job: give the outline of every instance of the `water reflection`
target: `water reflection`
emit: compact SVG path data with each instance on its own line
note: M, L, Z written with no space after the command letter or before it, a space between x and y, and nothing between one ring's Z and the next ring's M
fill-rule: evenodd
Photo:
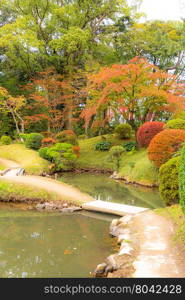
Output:
M96 174L84 173L80 174L68 173L64 173L60 179L60 180L64 182L75 186L94 197L95 199L100 200L121 203L138 206L151 208L162 207L163 205L162 201L159 195L158 189L147 188L139 186L127 185L123 182L119 182L109 178L108 176L101 174Z
M7 212L5 209L0 211L0 277L10 278L15 277L23 278L28 277L89 277L91 272L98 263L102 261L113 251L112 246L112 241L108 235L109 222L102 220L98 220L80 215L74 215L48 214L42 213L24 212L18 211L16 218L13 211ZM10 215L4 218L3 213Z

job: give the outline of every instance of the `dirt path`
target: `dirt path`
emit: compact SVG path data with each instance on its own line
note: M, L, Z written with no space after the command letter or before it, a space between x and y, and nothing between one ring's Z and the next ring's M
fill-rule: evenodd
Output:
M15 162L5 159L0 158L0 164L1 164L6 167L9 168L16 168L21 166Z
M172 239L174 233L174 229L173 225L169 220L164 217L159 215L152 211L148 211L137 215L132 219L131 225L130 223L131 228L136 234L137 240L138 238L139 252L134 264L135 271L133 277L138 278L145 277L143 278L157 277L161 278L166 277L185 277L185 272L184 263L179 259L178 254L178 250Z
M1 177L12 182L20 183L32 186L33 187L40 188L45 190L49 192L53 192L61 196L61 200L64 199L71 201L74 200L80 201L81 203L94 200L92 197L87 194L83 193L79 190L76 188L61 182L57 182L56 180L44 177L38 176L31 176L27 175L29 176L17 176Z

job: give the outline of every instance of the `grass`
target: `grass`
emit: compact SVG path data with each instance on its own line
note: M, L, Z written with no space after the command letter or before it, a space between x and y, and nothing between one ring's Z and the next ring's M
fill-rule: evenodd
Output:
M114 171L115 167L113 163L108 160L108 152L106 151L95 151L94 149L97 142L102 141L102 137L103 136L98 136L96 137L95 137L79 141L80 151L80 157L77 162L77 166L83 168L91 169L95 169L109 171ZM119 145L123 144L124 142L128 142L128 140L123 141L123 140L118 139L115 135L111 134L112 135L104 135L103 137L106 138L106 141L110 141L112 145L112 146Z
M14 183L7 181L4 179L0 179L0 200L3 201L8 201L8 202L13 200L16 201L24 202L27 200L39 201L41 200L48 201L52 201L61 200L57 194L48 192L44 190L29 186L22 184Z
M25 169L28 174L35 175L41 175L44 171L47 172L49 166L49 162L43 159L39 156L38 152L30 149L28 149L22 144L12 144L10 145L4 145L0 146L0 157L6 159L11 160L19 164Z
M29 185L22 184L16 183L11 182L5 179L0 179L0 201L5 201L7 202L11 201L22 202L26 202L31 200L33 202L38 202L43 201L47 202L51 201L55 202L56 201L67 202L70 204L79 204L78 200L76 201L67 197L63 196L63 198L56 193L47 191L43 189L36 188Z
M149 161L146 150L143 149L136 152L131 155L129 153L125 153L122 155L121 166L119 172L120 177L130 182L136 182L136 183L148 186L158 186L158 169L154 166L152 162ZM81 149L81 153L80 157L77 162L77 166L82 168L103 170L108 171L114 171L115 167L113 163L108 161L108 152L94 151L95 144L101 140L101 136L79 141L79 145ZM112 145L119 145L123 144L123 140L119 140L114 136L105 135L106 138L109 142L109 138L112 142Z
M121 177L128 181L129 182L135 182L139 184L150 186L157 186L158 184L158 170L150 160L148 158L146 149L142 149L130 155L130 153L125 153L122 157L121 164L119 172L120 177Z
M165 217L170 218L173 222L175 226L176 229L175 230L174 241L179 244L180 244L183 249L184 252L185 250L185 215L184 215L180 206L181 205L176 204L168 207L163 208L159 208L155 209L155 212Z

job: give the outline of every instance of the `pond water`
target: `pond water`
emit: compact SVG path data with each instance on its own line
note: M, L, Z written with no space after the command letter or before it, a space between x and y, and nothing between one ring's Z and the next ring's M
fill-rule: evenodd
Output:
M59 180L77 187L82 191L87 193L94 197L95 199L100 200L120 203L125 204L151 208L163 207L164 205L160 197L159 192L157 188L148 188L140 186L135 186L126 184L122 181L117 181L110 179L108 175L103 174L99 174L83 173L78 174L67 172L62 174L62 176Z
M90 272L94 270L97 264L101 262L114 251L113 247L114 240L110 238L108 234L109 231L110 219L98 219L78 214L64 215L60 213L43 213L31 211L25 211L13 208L7 204L6 205L0 204L0 211L0 278L33 277L91 277Z

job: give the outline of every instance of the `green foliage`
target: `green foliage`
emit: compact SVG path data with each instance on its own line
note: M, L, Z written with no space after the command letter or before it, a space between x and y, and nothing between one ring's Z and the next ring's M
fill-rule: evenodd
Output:
M27 148L29 148L37 150L41 147L43 138L44 138L43 135L42 135L38 133L32 133L27 135L25 143Z
M0 142L2 145L7 145L11 144L12 140L9 136L5 136L5 135L1 137Z
M55 136L55 137L58 142L61 143L68 143L74 145L78 145L77 137L75 133L71 130L65 130L60 132Z
M40 149L39 151L39 155L43 158L48 160L55 164L55 169L56 171L60 171L66 169L68 169L74 166L74 163L77 158L77 156L78 155L74 154L73 147L71 144L63 143L58 143L51 147L45 147Z
M48 152L49 147L42 147L44 148L40 148L38 152L39 152L40 157L44 158L42 159L50 160L50 156L47 154Z
M119 170L121 157L124 152L124 150L122 146L114 146L110 148L109 153L109 159L115 163L116 169L117 170Z
M185 145L182 149L182 150L180 158L179 175L179 184L180 200L180 204L183 212L185 215Z
M185 120L178 118L177 119L173 119L168 121L164 127L164 129L180 129L185 130Z
M171 205L179 202L179 184L178 180L179 168L179 157L176 157L171 159L160 167L159 174L159 189L161 197L166 205Z
M29 134L19 134L19 136L25 143L27 138L28 138Z
M110 149L111 145L111 143L107 141L102 141L98 142L95 146L95 150L98 151L108 151Z
M117 134L118 138L123 139L127 139L131 137L132 131L132 127L128 124L120 124L115 128L114 132Z
M127 153L128 152L129 152L136 149L137 145L138 144L134 141L129 141L131 142L125 143L124 142L123 147Z
M148 58L150 62L151 62L160 68L166 71L170 68L174 70L176 74L180 73L182 68L184 67L184 61L179 61L178 63L174 63L174 59L178 53L183 53L183 38L184 40L183 34L184 28L182 23L178 22L169 21L165 22L161 20L156 21L149 21L141 23L134 22L129 28L118 36L114 41L115 45L119 58L122 62L126 62L133 57L141 55Z

